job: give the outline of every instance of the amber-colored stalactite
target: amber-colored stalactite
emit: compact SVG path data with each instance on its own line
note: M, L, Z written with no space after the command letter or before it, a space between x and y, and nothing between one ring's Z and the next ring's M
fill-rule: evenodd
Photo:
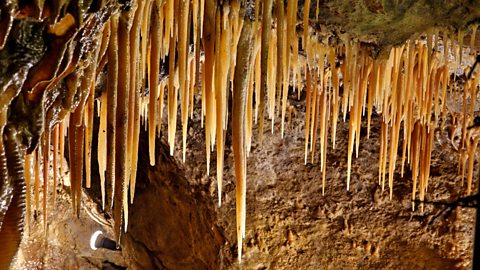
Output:
M31 225L31 212L32 200L31 196L32 192L33 172L32 168L33 160L33 153L29 155L26 155L25 160L25 178L26 200L26 210L25 214L26 218L27 229L30 235ZM0 155L4 155L4 151L3 146L0 146ZM0 158L4 158L5 157L0 157Z
M241 262L242 250L242 241L245 236L246 202L246 156L245 133L246 124L245 120L246 114L246 100L248 84L249 71L252 55L251 43L253 35L253 22L247 19L244 24L241 34L240 42L238 46L238 55L236 68L236 73L241 75L236 76L234 80L232 118L232 141L234 156L236 184L236 207L238 258Z
M138 155L138 140L140 121L139 122L140 112L139 104L140 102L140 92L143 82L141 74L139 73L141 69L140 67L141 63L140 58L140 38L142 22L144 17L145 4L145 0L138 1L130 33L130 85L128 121L129 130L128 141L129 152L128 161L127 174L129 174L130 184L129 182L130 190L130 202L133 203L136 180L136 175ZM158 101L163 102L163 90ZM162 110L162 106L160 106L160 113ZM161 124L161 115L159 120ZM101 195L104 196L104 191Z
M171 34L168 39L169 41L169 68L168 91L168 142L170 146L170 154L173 155L174 147L175 143L175 139L177 120L178 87L176 84L175 73L176 75L176 60L175 49L177 36L177 32L174 24L172 23L171 27L172 27ZM172 4L172 9L176 6Z
M150 154L150 165L155 165L155 140L157 105L157 98L159 77L160 57L161 31L160 11L161 7L159 5L161 1L154 1L152 9L151 20L151 28L150 57L149 62L150 60L149 89L150 89L148 115L148 130Z
M66 119L69 119L66 117L67 118L62 121L60 121L59 126L59 147L60 165L59 170L61 175L65 171L64 169L64 161L63 163L65 144L65 128L66 130L65 123Z
M52 185L53 193L52 199L53 201L53 205L55 209L56 199L56 193L58 174L58 153L59 129L59 125L56 125L53 130L52 134L53 140L52 139L53 149L53 158L52 163L53 163L52 167L53 171L53 187ZM30 162L30 155L27 155L26 160ZM26 166L26 168L28 168L28 173L30 173L30 165ZM29 191L28 187L26 191ZM29 193L28 195L27 193L27 199L28 197ZM26 171L26 176L27 174L27 170Z
M107 157L106 153L107 149L107 92L103 92L100 98L100 122L98 132L97 154L100 178L101 193L102 201L102 209L105 209L106 193L105 176Z
M129 88L130 76L131 72L129 68L130 58L130 30L132 23L134 10L122 12L119 18L118 31L118 42L123 45L118 47L118 71L117 100L115 118L115 159L115 180L113 217L115 222L114 227L117 243L120 243L120 231L123 224L126 230L128 223L128 188L129 180L127 172L127 146L128 124ZM154 131L156 126L150 126ZM151 95L155 94L152 91ZM125 213L122 217L123 212Z
M264 119L265 101L265 97L267 93L268 69L269 46L270 44L271 28L272 12L273 0L264 0L262 6L262 27L261 44L261 80L260 84L261 86L260 90L259 109L259 140L261 144L263 136Z
M50 143L50 129L47 127L43 135L43 146L44 144L43 151L43 198L43 219L45 230L47 226L47 205L48 183L48 173L49 169Z
M213 79L215 56L215 21L217 9L216 1L206 0L205 5L205 16L203 26L203 45L205 57L204 64L205 79L203 83L205 84L205 137L207 161L207 173L208 175L210 164L211 130L215 120L214 118L214 110L213 83Z
M39 151L39 147L37 147L37 148L34 152L33 156L34 170L34 195L35 207L35 211L39 211L39 192L40 172L40 163L39 159L40 159Z
M112 185L112 200L115 193L115 186L116 172L115 168L116 160L116 138L116 114L118 86L118 24L119 16L114 14L110 20L110 26L111 32L108 53L108 70L107 93L107 117L106 128L107 132L106 141L106 157L107 155L106 164L106 182ZM115 215L116 219L114 220L115 226L114 230L116 239L120 238L121 216ZM111 204L113 205L113 199Z
M188 47L189 43L188 32L188 25L190 21L189 15L190 7L190 0L179 0L179 18L185 18L178 23L178 48L177 48L179 57L178 61L179 77L179 89L181 100L182 128L182 134L183 160L185 163L187 136L188 120L188 116L189 94L188 85L189 85L187 76L188 72Z

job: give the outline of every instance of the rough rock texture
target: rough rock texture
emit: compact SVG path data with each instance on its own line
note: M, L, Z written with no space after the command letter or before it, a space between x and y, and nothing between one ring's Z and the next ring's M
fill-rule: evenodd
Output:
M346 154L347 124L340 122L336 150L329 148L325 193L322 197L321 173L318 163L304 165L304 134L302 106L298 105L284 138L280 138L278 124L273 135L266 129L263 145L255 141L248 161L247 190L247 227L242 269L470 269L474 219L472 209L457 209L450 215L441 214L442 207L426 205L424 212L411 210L411 175L407 168L404 178L396 173L394 183L394 197L391 202L378 183L378 128L374 125L369 140L365 136L366 130L362 128L362 139L359 156L353 163L351 192L346 191ZM24 238L16 269L117 269L108 267L125 265L132 269L240 269L236 259L235 214L235 192L232 155L229 140L226 145L225 192L222 207L216 207L215 161L212 162L211 177L207 176L202 132L197 115L189 130L190 135L186 164L181 163L181 151L177 149L175 158L169 157L167 146L158 140L157 150L159 154L156 168L148 166L148 147L141 147L139 180L134 204L130 207L129 230L124 239L122 260L118 252L100 250L93 252L88 248L88 239L93 231L102 228L111 236L111 227L97 225L83 209L79 220L74 217L67 193L61 190L56 210L50 217L47 242L43 240L43 226L40 214L31 235ZM454 156L449 148L439 144L446 132L437 131L436 149L433 154L431 178L427 200L452 200L464 195ZM95 214L97 206L84 196L83 205ZM376 115L374 124L379 120Z
M406 0L402 1L388 0L364 0L360 1L344 0L319 1L319 15L316 21L325 28L316 26L322 30L332 31L338 35L345 33L363 42L368 43L373 47L372 55L387 53L389 47L402 44L405 40L413 38L428 30L435 28L445 29L453 35L458 30L466 30L467 26L478 21L480 14L480 1L452 1L446 0L438 1L420 0ZM311 12L310 18L315 18L317 1L311 1Z
M322 193L322 175L317 155L315 163L304 165L304 107L296 104L296 113L284 138L280 138L278 124L273 135L266 129L263 146L255 140L248 160L247 177L247 228L242 269L470 269L474 221L472 209L455 209L451 215L442 214L443 207L426 205L424 211L412 211L411 200L412 183L410 170L406 169L404 177L395 172L393 200L389 201L388 186L384 192L378 183L379 117L374 115L370 139L366 140L366 124L362 129L359 157L353 161L351 191L346 191L346 176L348 124L339 121L336 149L328 148L327 175L324 197ZM427 201L454 200L466 194L461 179L457 174L456 157L445 143L445 131L437 130L437 139L432 159L431 174ZM230 144L227 140L224 199L222 207L217 209L218 215L217 224L224 231L227 241L223 254L225 260L234 264L226 265L226 269L237 268L235 234L235 192L233 162ZM204 137L197 120L191 124L187 159L184 167L193 186L209 188L211 201L216 201L215 162L212 162L211 177L205 175L206 167L203 143ZM176 151L178 161L181 151ZM397 173L401 166L397 163ZM296 103L293 96L290 101Z
M139 171L134 204L130 208L128 233L124 235L123 252L127 264L133 269L220 269L222 264L219 255L220 249L224 242L224 238L216 224L216 214L213 208L213 204L207 196L203 195L190 185L186 177L185 173L169 155L169 151L166 145L158 140L157 145L157 158L155 167L146 166L148 162L148 140L141 140L139 163L142 169Z

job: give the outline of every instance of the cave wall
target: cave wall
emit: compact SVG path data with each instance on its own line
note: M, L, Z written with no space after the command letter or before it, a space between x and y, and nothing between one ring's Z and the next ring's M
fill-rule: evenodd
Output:
M480 13L480 1L435 1L423 0L419 1L413 0L398 1L390 0L385 1L373 0L354 1L350 0L340 0L336 1L319 1L319 12L318 16L319 28L327 31L332 31L338 35L346 34L358 39L372 47L372 55L386 54L391 46L399 46L408 39L414 39L425 32L437 29L446 29L451 37L457 36L457 30L466 31L469 25L478 22ZM316 7L317 1L311 1L311 18L316 17ZM480 45L478 37L475 44Z
M319 152L315 156L315 161L304 164L304 106L293 93L289 99L295 106L295 112L287 125L284 139L279 135L280 123L276 122L273 135L269 129L265 131L263 144L255 141L248 159L247 218L244 258L241 264L236 261L235 220L235 180L231 144L227 140L224 185L224 200L221 207L215 208L216 216L215 223L225 236L223 251L226 269L413 269L470 269L472 256L475 209L455 208L447 214L449 208L427 204L422 212L419 208L421 204L416 203L416 210L412 210L412 180L411 169L406 165L403 177L396 171L394 176L393 199L389 199L388 186L384 191L378 182L379 114L373 117L370 138L366 139L366 123L362 124L360 154L353 160L351 191L346 190L348 122L339 121L336 149L329 143L325 185L322 183ZM452 201L465 196L465 180L458 174L456 155L448 144L447 128L436 130L435 149L432 155L431 177L426 201ZM204 140L204 134L197 128L201 122L196 118L189 130L191 141L186 160L182 165L180 148L176 152L176 160L185 171L190 185L205 192L204 197L212 201L216 200L215 160L211 165L210 176L205 175L206 166L204 149L200 142Z
M122 243L122 252L127 263L131 269L221 269L224 262L220 255L224 240L223 232L216 225L217 214L212 200L193 185L187 180L188 176L179 163L170 157L167 145L159 140L157 144L157 161L155 167L148 166L148 140L142 140L139 155L140 168L138 177L139 181L136 190L135 202L130 209L129 216L130 223Z

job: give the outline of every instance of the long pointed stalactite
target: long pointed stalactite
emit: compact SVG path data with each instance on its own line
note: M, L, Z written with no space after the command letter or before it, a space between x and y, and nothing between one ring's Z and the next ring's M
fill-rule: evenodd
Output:
M466 178L465 192L471 193L476 151L480 138L475 128L470 128L474 118L480 78L478 69L466 80L456 72L465 56L463 45L470 38L470 48L473 52L478 23L465 24L460 28L436 27L397 43L398 47L383 46L380 54L354 35L326 33L319 21L326 13L322 11L320 1L285 1L147 0L132 1L112 1L84 1L75 6L67 1L38 1L37 10L15 10L14 5L0 4L0 57L18 47L28 51L29 62L14 65L7 75L14 79L2 80L0 110L3 141L0 145L0 198L0 225L10 244L0 246L0 268L6 268L17 249L22 230L21 221L24 211L24 186L27 188L27 221L33 209L43 216L44 225L48 226L47 212L51 212L47 195L51 187L55 195L58 175L67 171L63 164L66 138L70 171L70 187L73 209L79 216L83 183L89 189L92 179L92 150L97 151L103 210L113 213L115 238L120 245L122 232L128 230L128 203L134 202L141 121L147 129L150 150L149 165L156 165L155 140L160 134L167 138L171 156L175 150L177 122L180 118L182 159L188 161L189 122L198 108L205 136L206 174L210 174L211 154L215 150L218 205L222 203L225 152L230 118L235 169L237 249L239 262L246 231L247 157L251 152L253 140L263 141L266 122L283 137L288 128L285 121L292 110L292 91L302 100L305 120L305 163L319 163L322 174L322 193L325 193L328 153L336 147L338 116L349 123L346 186L350 189L352 168L361 148L362 122L366 117L368 138L374 113L381 117L378 169L378 184L392 196L396 169L403 175L409 169L412 176L412 199L424 200L429 183L431 158L436 132L450 130L449 147L459 160L459 172ZM46 20L45 44L25 45L44 39L22 31L22 24L13 21L14 15ZM99 117L98 144L93 143L94 118ZM49 165L53 162L53 183L48 178ZM165 134L163 119L164 103L167 114ZM251 135L258 123L258 136ZM27 153L24 181L23 161ZM39 23L25 28L44 27ZM9 35L19 40L9 43ZM43 203L39 202L43 186Z
M116 176L116 150L117 152L116 143L117 143L116 136L116 112L118 96L118 60L118 25L119 15L117 14L110 19L110 25L111 33L108 51L108 70L107 93L107 121L106 125L107 131L107 144L106 177L106 181L111 184L111 195L107 197L111 200L111 206L115 207L114 203L117 203L117 207L114 211L114 231L116 240L119 237L121 228L121 212L118 211L119 208L118 203L122 201L118 196L118 192L123 188L117 185L118 182ZM115 193L118 197L115 198Z
M157 98L158 89L157 87L159 79L160 55L160 39L161 33L160 24L161 26L160 17L160 1L153 1L152 7L151 22L151 30L150 37L151 35L150 52L150 57L149 61L150 65L149 90L150 90L149 101L148 105L149 105L148 123L149 133L150 157L150 165L155 165L155 142L156 120L158 107L156 102Z
M214 107L213 86L214 67L215 59L215 25L217 9L216 1L209 0L205 0L205 10L206 12L203 25L203 39L202 39L205 58L203 67L204 77L205 78L203 82L205 84L204 89L205 94L203 95L205 100L203 103L205 104L205 142L207 165L207 174L209 174L210 166L210 152L212 142L211 138L212 136L212 128L214 120Z
M252 49L251 44L254 31L254 24L248 17L244 22L237 51L237 63L235 69L236 74L233 85L232 118L232 141L235 167L236 189L236 207L238 258L241 262L242 250L242 241L245 237L246 209L246 177L247 173L246 162L246 146L245 142L246 128L246 113L248 80L250 72L250 64L252 57Z
M118 41L120 45L118 52L118 70L117 103L115 123L116 134L115 141L115 179L114 202L114 209L115 231L121 229L123 211L125 231L128 224L128 187L129 181L127 169L127 142L128 129L129 85L131 73L129 69L130 65L130 37L129 33L131 28L135 9L128 7L120 14L118 29ZM117 238L117 243L120 243L120 231L118 231Z
M261 82L256 82L260 84L260 88L259 111L259 141L262 142L263 135L264 119L265 101L265 97L267 94L267 89L268 69L267 71L268 63L269 47L270 43L271 29L270 24L271 26L273 0L267 0L263 1L262 8L263 8L262 15L262 28L261 37Z

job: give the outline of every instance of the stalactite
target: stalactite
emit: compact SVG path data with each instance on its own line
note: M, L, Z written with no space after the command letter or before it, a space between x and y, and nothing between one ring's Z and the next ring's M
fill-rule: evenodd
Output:
M102 209L105 209L105 199L106 191L105 176L107 157L106 153L107 149L107 92L103 92L100 98L100 122L98 132L97 155L98 164L99 168L100 180L101 191L102 203Z
M140 35L142 32L141 23L146 16L145 13L146 1L139 1L137 9L130 34L131 43L130 54L132 58L131 61L135 66L131 65L130 70L131 78L130 91L134 94L129 97L130 106L132 106L131 111L129 111L129 117L133 122L131 129L132 134L131 143L131 166L129 171L130 175L130 202L133 203L135 191L138 156L138 151L140 127L140 93L143 83L143 75L140 73L142 69L142 63L141 59L144 55L139 54L140 44ZM163 91L162 89L159 102L163 103ZM162 114L160 114L159 121L159 125L161 125ZM160 105L160 112L164 108Z
M92 138L93 134L94 102L94 88L95 86L93 82L91 88L89 95L86 106L84 119L85 121L84 126L85 124L85 143L84 141L85 147L85 159L86 181L86 187L89 188L91 187L91 173L92 169L91 162ZM56 128L55 126L54 131L55 133ZM52 135L54 138L55 140L55 135Z
M275 113L276 103L275 105L277 87L276 86L276 75L278 70L277 67L277 55L278 51L275 49L278 44L278 32L275 28L272 32L270 45L269 49L268 64L267 71L269 75L269 79L267 87L268 93L267 97L268 99L268 114L271 121L271 132L273 135L275 120Z
M258 123L259 107L260 103L261 83L261 37L262 36L257 33L258 41L260 47L259 47L256 58L255 65L254 86L255 86L254 91L255 89L255 103L254 118L254 122L256 126Z
M316 146L316 140L318 124L318 118L319 118L318 114L320 106L320 95L321 81L319 84L319 70L315 68L314 72L313 81L313 92L311 110L311 116L310 137L311 145L310 143L311 159L312 164L314 161L314 157Z
M93 136L94 108L95 90L97 74L97 67L96 62L100 56L104 39L101 44L97 43L92 54L91 53L92 63L87 67L87 71L85 73L84 80L82 80L82 87L84 87L85 103L86 101L84 112L84 119L85 135L84 133L85 140L84 144L85 148L85 159L86 181L86 187L89 188L91 187L91 173L92 169L91 162L92 140ZM103 40L103 34L102 37Z
M50 145L50 129L46 128L43 135L43 171L42 169L43 175L43 219L45 230L47 226L47 205L48 183L48 175L49 167Z
M149 42L150 37L149 35L151 15L151 11L154 1L146 1L143 12L143 19L141 23L141 44L140 60L139 58L140 64L140 70L139 72L140 76L139 80L141 81L143 86L145 84L146 68L147 59L149 59L147 52L147 46ZM165 35L168 36L170 35Z
M21 241L24 229L25 197L25 177L24 172L25 154L25 150L19 143L17 131L13 128L7 126L3 135L3 139L1 143L4 144L7 166L8 176L13 180L13 192L10 204L5 214L0 230L0 239L2 239L2 245L0 245L0 269L8 269L10 264L18 249Z
M155 1L153 4L151 19L151 27L150 58L149 60L151 68L149 72L149 87L150 93L149 97L148 120L149 120L148 124L150 163L151 166L155 165L155 139L157 108L157 98L159 78L160 57L161 53L160 51L161 41L161 32L160 9L161 9L159 1Z
M303 22L304 28L304 34L302 42L303 49L307 48L308 47L309 31L309 19L311 2L310 0L306 0L304 4Z
M249 77L248 84L247 96L246 107L247 111L246 114L246 135L245 139L246 141L247 157L249 157L251 149L252 140L253 112L253 107L252 109L253 103L253 89L254 77L255 73L251 72Z
M264 118L265 99L268 89L267 83L268 81L268 66L269 52L271 29L270 27L272 18L272 12L273 0L266 0L262 5L262 20L261 49L261 81L260 83L261 87L260 92L259 107L259 140L261 144L263 137Z
M130 51L128 52L130 57L130 63L129 67L130 75L128 102L128 115L127 148L127 153L126 176L129 180L130 192L130 201L133 202L134 193L136 181L132 172L136 165L132 164L137 162L135 156L137 156L137 150L133 148L137 142L134 142L135 132L135 105L137 97L136 96L139 90L138 83L140 79L138 72L140 63L139 58L141 23L143 19L143 14L145 1L138 1L135 8L133 18L131 29L129 37ZM159 121L161 123L160 118Z
M25 160L25 168L24 166L25 176L26 204L26 208L25 213L26 219L27 229L30 235L32 222L31 219L31 209L32 201L31 203L32 179L33 181L32 174L32 154L28 155L26 155ZM4 152L3 141L1 146L0 144L0 158L5 159L5 154ZM2 172L2 176L6 176L5 172L3 170ZM6 160L2 160L1 163L6 162ZM0 227L2 222L0 220ZM6 166L6 164L4 165L1 166Z
M205 3L205 8L206 12L203 25L203 45L205 57L204 66L205 78L203 82L205 85L204 93L205 91L205 141L207 165L207 174L209 174L210 164L210 156L212 125L214 125L214 108L213 83L213 78L215 58L215 21L217 9L215 1L211 0L207 0Z
M121 13L118 26L118 42L123 45L118 47L118 69L117 102L115 122L115 163L115 180L113 216L115 221L120 222L114 224L114 230L116 233L117 243L120 243L120 232L123 223L126 232L128 224L128 194L129 174L127 174L127 142L128 128L129 84L130 76L133 71L130 70L130 30L132 25L134 10L126 10ZM157 87L156 81L154 81L153 89ZM155 131L155 125L149 127ZM122 223L122 212L124 212L123 217ZM155 99L154 104L157 104Z
M216 46L215 55L216 62L215 69L215 95L216 105L215 103L217 117L216 118L216 134L217 156L217 176L218 202L219 206L221 206L224 159L224 141L226 126L226 117L221 117L226 115L227 107L227 102L226 98L227 92L227 76L230 68L229 61L225 61L230 58L230 45L232 37L231 28L229 21L230 10L225 6L221 15L219 11L217 12L216 21L216 33L215 48Z
M245 126L246 100L248 84L249 71L252 55L252 51L253 23L247 19L244 23L241 34L240 42L238 46L238 55L236 68L236 74L242 74L234 79L233 99L232 120L232 136L235 167L236 187L236 218L238 254L238 260L241 261L242 251L242 241L245 236L246 202L246 158L245 135Z
M66 129L64 122L66 121L67 117L66 118L66 119L60 122L59 125L59 149L60 165L59 170L61 175L64 171L65 171L63 165L64 167L64 163L63 161L64 157L64 153L65 147L64 148L65 142L65 127Z
M203 18L200 13L201 11L200 0L192 0L192 10L193 38L192 43L193 41L193 51L194 55L192 60L194 67L194 73L192 83L194 87L197 91L194 90L193 93L195 93L199 90L200 74L200 54L201 50L200 37L201 33L200 32L201 21L203 21ZM193 119L193 97L191 97L192 106L191 107L192 115Z
M175 77L176 75L176 69L175 62L176 64L175 48L177 36L176 31L172 30L173 31L170 37L169 42L169 66L168 99L168 140L170 147L170 154L173 155L175 141L175 137L177 121L177 109L178 95ZM171 26L174 27L174 25Z
M72 205L75 215L79 216L80 211L81 193L81 189L83 177L84 143L84 126L81 124L78 126L74 124L75 118L79 118L80 110L75 110L70 116L70 123L68 130L68 143L69 149L70 171L70 182L72 201ZM47 147L48 150L50 146L45 144L43 148ZM44 197L46 197L46 193L44 193ZM46 180L43 184L46 185Z
M340 105L339 86L340 84L339 80L338 69L334 66L336 66L335 57L335 50L332 48L330 48L329 53L329 59L331 68L333 93L332 104L333 108L332 115L332 127L331 132L332 148L335 149L336 143L335 145L336 139L336 134L338 118Z
M107 131L106 142L106 153L107 157L106 162L106 182L112 185L111 197L113 205L115 191L116 171L115 169L116 165L116 118L118 83L118 72L119 68L118 57L118 25L119 15L114 15L110 20L110 26L111 32L108 53L108 70L107 93L107 120L106 127ZM115 239L119 239L120 235L121 217L117 213L114 220L114 224Z
M55 209L56 201L57 186L58 172L58 152L59 130L59 125L56 125L53 130L52 136L53 138L53 158L52 163L53 163L52 167L53 173L53 197L52 195L53 205ZM30 162L31 155L27 155L26 160ZM30 173L30 165L26 166L28 169L28 173ZM27 201L28 199L29 194L27 192ZM28 187L26 191L29 191ZM27 174L27 169L26 171L26 176Z
M477 138L473 139L473 142L470 142L468 148L468 163L469 161L468 167L467 186L467 195L470 195L472 191L472 182L474 166L475 157L476 149L477 151L478 142L480 138Z
M278 51L277 57L278 61L279 72L277 72L277 80L282 80L277 82L279 98L281 94L282 99L281 112L281 131L280 133L282 138L284 137L285 121L285 117L287 105L287 100L289 84L287 74L288 76L289 62L289 53L287 56L288 48L288 27L287 29L288 16L285 16L285 9L283 1L278 1L279 5L277 8L280 12L280 16L277 16L277 22L279 30L279 46L277 47Z
M35 176L34 181L34 191L35 207L35 211L39 211L39 192L40 172L40 162L39 160L40 158L38 146L34 153L34 162L33 160L34 168L34 172Z
M309 138L310 120L311 112L310 114L311 102L311 96L312 88L311 83L312 85L311 78L310 70L307 64L306 71L306 109L305 118L306 116L305 125L305 163L306 165L307 161L309 146Z
M179 83L180 85L179 90L181 98L182 128L182 138L183 160L185 163L187 137L188 119L188 111L189 100L187 70L188 72L188 47L189 43L188 32L190 1L184 0L180 1L179 14L179 18L183 18L178 24L178 53L179 57L178 61L179 75Z

